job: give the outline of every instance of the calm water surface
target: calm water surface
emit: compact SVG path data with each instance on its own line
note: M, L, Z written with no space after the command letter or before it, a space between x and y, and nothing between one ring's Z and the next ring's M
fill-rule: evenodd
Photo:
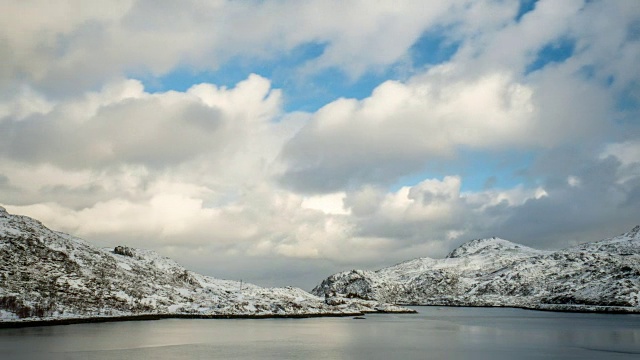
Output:
M366 320L343 318L234 320L170 320L73 325L16 329L0 329L0 359L271 359L542 359L640 359L640 315L575 314L530 311L517 309L416 307L420 314L410 315L368 315Z

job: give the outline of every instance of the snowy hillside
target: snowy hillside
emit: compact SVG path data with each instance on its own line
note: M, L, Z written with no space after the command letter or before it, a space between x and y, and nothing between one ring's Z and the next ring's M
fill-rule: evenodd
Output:
M444 259L419 258L376 271L351 270L332 275L311 291L317 295L330 294L343 294L348 297L365 299L400 304L478 306L509 306L553 310L590 311L640 312L640 227L636 227L631 231L620 236L553 252L537 250L496 238L472 240L455 249Z
M399 312L409 310L372 301L326 299L317 297L297 288L263 288L250 284L208 277L187 270L172 260L151 251L119 246L114 249L99 249L76 237L50 230L37 221L28 217L9 214L0 206L0 322L27 321L32 320L131 316L143 314L167 314L203 316L284 316L335 315L380 311Z

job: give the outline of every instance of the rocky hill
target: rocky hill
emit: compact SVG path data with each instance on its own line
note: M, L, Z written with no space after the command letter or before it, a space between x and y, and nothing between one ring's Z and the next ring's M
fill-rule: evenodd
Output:
M551 310L578 311L640 312L640 225L631 231L619 236L558 251L540 251L497 238L472 240L455 249L445 259L419 258L376 271L353 270L335 274L326 279L311 292L317 295L342 294L347 297L410 305L504 306Z
M48 229L38 221L25 216L10 215L0 206L0 324L38 320L130 317L150 314L212 317L227 316L239 316L248 317L341 315L380 311L400 312L409 310L372 301L327 300L310 294L298 288L265 288L241 282L217 279L191 272L170 259L151 251L119 246L112 249L99 249L78 238Z

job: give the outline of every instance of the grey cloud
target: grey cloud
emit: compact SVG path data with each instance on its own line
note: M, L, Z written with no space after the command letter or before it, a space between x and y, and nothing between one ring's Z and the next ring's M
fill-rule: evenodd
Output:
M37 202L50 202L63 203L70 208L76 210L89 207L100 201L105 201L117 195L112 191L107 191L102 184L90 183L74 187L66 185L61 185L47 186L39 190L32 201Z
M289 163L287 171L278 179L281 184L300 193L326 193L346 188L356 188L363 184L389 185L396 181L400 176L416 172L423 168L426 160L410 157L398 157L390 161L387 156L376 156L376 154L352 154L350 149L345 149L343 154L329 141L317 148L313 157L316 158L318 154L326 151L326 155L316 161L305 159L294 147L285 147L283 157L291 157L296 159ZM384 151L384 148L378 147L373 152ZM374 143L370 147L375 148Z
M352 191L346 194L346 196L343 201L344 207L350 209L353 216L358 217L370 216L377 211L378 204L384 199L385 192L380 188L368 186L356 191Z
M16 186L12 184L9 177L1 173L0 174L0 193L2 198L2 202L12 204L22 204L20 200L23 200L25 196L25 191Z
M227 279L242 280L263 286L271 287L278 286L296 286L308 291L330 274L341 271L351 264L339 263L324 260L287 258L268 256L256 256L251 258L212 251L205 248L198 251L177 251L169 252L161 248L157 250L183 263L188 263L192 270L218 278Z
M429 192L420 192L417 187L410 189L420 194L416 199L427 203L435 201L446 204L447 214L443 217L422 217L411 219L409 210L403 210L401 217L390 217L388 212L383 211L382 202L378 201L375 211L355 213L353 219L356 227L355 236L389 238L392 242L392 250L386 251L386 257L399 260L405 249L421 245L429 245L433 247L430 251L412 256L443 256L449 251L463 242L474 238L496 236L541 249L561 248L578 243L597 240L624 232L640 222L640 177L636 176L622 182L619 176L622 165L614 156L603 159L579 157L573 166L566 166L563 173L562 166L571 152L562 157L562 150L553 151L554 156L543 157L546 169L554 169L540 186L547 191L547 196L532 197L520 204L504 200L493 205L474 202L454 194L448 197L443 192L429 198ZM579 179L579 184L567 182L569 175Z
M630 189L627 195L626 201L622 202L622 207L626 209L632 209L637 206L640 202L640 181L639 177L634 179L628 180L624 185ZM639 217L638 224L640 224L640 215Z
M130 100L103 108L94 117L80 121L63 118L63 114L51 116L39 115L20 121L5 121L0 124L1 151L4 155L14 159L31 163L50 163L66 168L90 168L107 166L111 164L132 163L158 167L184 161L206 150L218 148L224 138L223 119L219 110L194 101L187 101L179 107L170 107L154 98Z
M621 163L611 158L583 163L579 172L565 172L564 182L558 181L560 175L547 181L549 196L538 199L531 199L515 209L504 209L510 212L507 220L492 229L495 233L507 239L540 248L556 248L616 235L630 229L635 225L640 223L640 201L635 201L640 191L640 181L637 177L622 183L616 175ZM577 175L581 183L576 186L568 185L565 178L570 175Z

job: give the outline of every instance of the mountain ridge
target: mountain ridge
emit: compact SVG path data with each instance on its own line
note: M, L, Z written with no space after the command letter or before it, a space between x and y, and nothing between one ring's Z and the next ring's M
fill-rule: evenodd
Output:
M450 252L445 258L456 258L473 255L488 254L507 251L515 253L532 253L541 254L546 251L535 249L496 237L492 237L490 238L483 238L471 240L462 244Z
M618 236L554 251L539 250L498 238L475 239L467 242L454 249L444 259L418 258L374 271L355 270L340 272L329 276L311 291L315 294L343 294L348 297L365 299L407 305L501 306L517 307L547 310L623 312L640 313L640 225L630 231Z
M260 317L346 316L368 312L412 312L412 310L373 301L350 300L330 301L293 287L265 288L242 282L219 279L189 271L173 260L149 250L120 246L110 249L100 249L77 237L49 229L40 222L26 216L10 214L0 206L0 326L14 323L76 321L156 317Z

